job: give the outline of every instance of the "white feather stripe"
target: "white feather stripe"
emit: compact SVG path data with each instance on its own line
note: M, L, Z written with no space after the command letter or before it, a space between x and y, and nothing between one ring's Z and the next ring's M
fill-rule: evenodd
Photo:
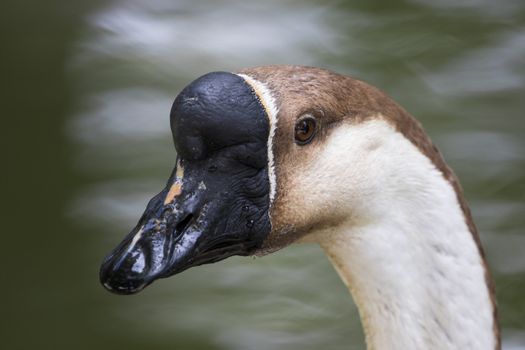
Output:
M265 84L245 74L236 74L243 78L253 89L256 95L263 106L268 116L269 126L269 134L267 146L268 148L268 170L270 186L270 207L274 200L276 192L276 179L274 163L273 144L273 140L275 135L275 131L277 127L278 110L275 99L270 90Z

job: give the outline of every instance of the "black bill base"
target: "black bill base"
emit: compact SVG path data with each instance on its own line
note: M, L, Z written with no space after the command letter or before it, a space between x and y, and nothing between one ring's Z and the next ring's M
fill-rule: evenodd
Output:
M194 266L215 262L234 255L251 255L260 247L270 231L268 162L267 145L269 127L267 114L252 88L239 76L224 71L205 75L193 82L181 92L174 102L171 113L171 126L178 155L177 164L165 188L150 201L143 215L134 229L105 259L100 270L100 280L106 289L119 294L132 294L138 292L158 278L164 278Z

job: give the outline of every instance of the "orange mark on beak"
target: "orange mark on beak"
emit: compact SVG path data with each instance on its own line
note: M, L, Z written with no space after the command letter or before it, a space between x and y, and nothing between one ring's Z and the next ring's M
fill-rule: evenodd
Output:
M180 195L182 186L181 183L177 182L175 182L171 187L164 201L164 205L166 205L174 200L174 198Z

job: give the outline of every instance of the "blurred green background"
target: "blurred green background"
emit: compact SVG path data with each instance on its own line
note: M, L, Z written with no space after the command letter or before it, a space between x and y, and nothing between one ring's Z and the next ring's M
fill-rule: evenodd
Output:
M135 224L148 199L162 187L174 163L175 156L168 125L170 104L180 89L196 77L213 70L232 70L260 64L289 63L322 66L369 81L391 95L423 123L461 179L478 225L496 281L505 349L525 349L525 46L525 1L428 0L394 1L199 1L4 0L0 6L2 148L4 163L2 170L2 299L0 348L5 349L268 349L358 349L364 346L357 312L351 298L320 250L313 246L297 246L261 259L233 258L215 265L199 267L155 284L137 296L120 297L109 294L98 283L99 262Z

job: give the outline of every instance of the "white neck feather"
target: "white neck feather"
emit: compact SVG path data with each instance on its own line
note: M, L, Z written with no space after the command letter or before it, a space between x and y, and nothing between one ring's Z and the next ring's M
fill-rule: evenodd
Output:
M336 189L339 194L348 195L347 201L354 202L347 209L352 211L350 218L336 228L316 232L311 237L321 245L352 294L359 310L369 349L495 349L492 309L481 256L469 230L452 186L426 157L409 141L383 120L375 120L358 125L342 126L331 135L321 158L326 167L346 162L347 171L330 179L330 186L337 182L346 188Z

